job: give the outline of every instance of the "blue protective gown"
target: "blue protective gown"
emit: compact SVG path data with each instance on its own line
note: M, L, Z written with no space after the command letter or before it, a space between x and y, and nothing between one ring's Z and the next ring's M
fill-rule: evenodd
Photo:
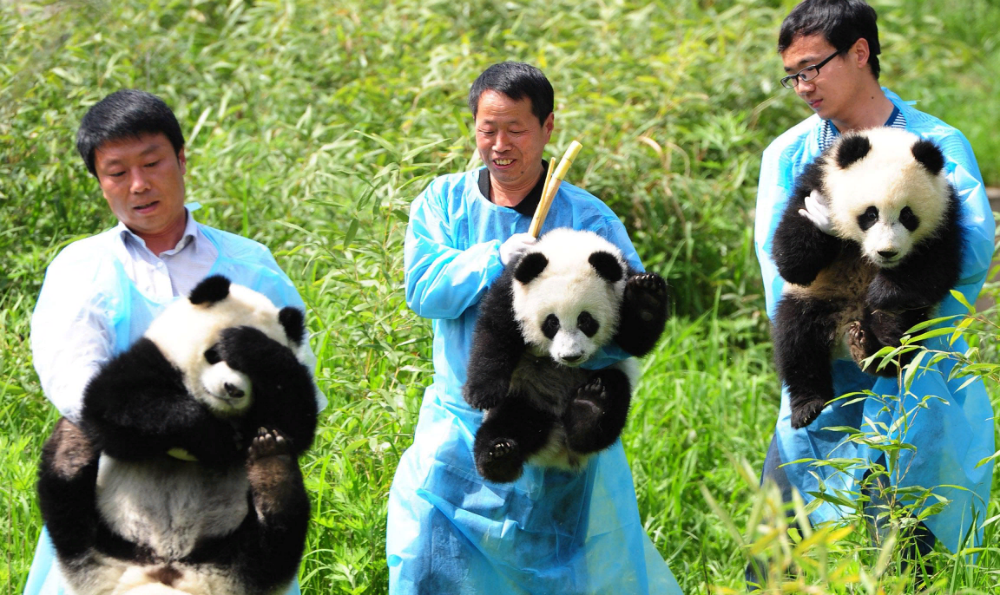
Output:
M113 329L111 340L116 354L123 352L144 333L150 323L172 300L159 302L149 298L139 291L128 277L112 246L118 232L113 229L70 245L50 264L34 315L43 315L47 308L74 308L87 315L102 319L106 328ZM218 255L209 275L222 274L235 283L249 287L265 295L279 307L292 306L305 310L304 304L290 280L281 270L268 250L258 243L230 233L201 226L201 230L217 249ZM63 595L67 593L56 565L56 555L47 531L43 527L24 591L24 595ZM287 595L299 595L299 584L295 580Z
M974 517L980 525L984 520L991 487L992 463L977 468L977 463L994 453L993 411L982 381L977 380L962 388L968 378L947 379L955 362L944 360L919 376L911 386L912 395L900 398L910 421L900 424L894 435L917 449L903 452L896 469L890 469L893 483L901 487L916 486L927 488L952 501L943 511L924 520L936 537L954 553ZM947 178L957 188L961 204L961 223L964 235L964 258L957 289L973 304L986 278L994 248L994 222L975 156L962 133L938 119L918 111L885 88L886 97L904 114L907 130L935 142L945 154ZM822 120L815 115L784 133L769 146L763 156L756 209L755 242L764 282L768 315L773 318L784 284L771 257L773 236L797 177L818 154ZM809 427L792 430L787 389L783 387L775 437L782 461L791 462L801 459L859 458L873 463L882 453L844 441L846 434L822 429L839 425L870 430L864 418L890 425L902 419L902 411L879 414L884 403L874 398L852 404L831 403ZM790 481L809 502L820 487L816 474L825 482L827 490L856 490L863 470L851 477L829 468L795 462L784 467ZM837 360L833 368L835 395L869 389L877 395L900 395L897 380L866 375L850 360ZM928 349L964 352L968 347L962 338L949 347L947 336L923 341ZM966 308L950 296L941 303L939 317L966 313ZM814 522L836 519L843 512L826 502L811 517ZM913 406L927 394L942 398L928 401L928 409L919 410Z
M433 319L433 383L426 389L413 444L401 458L389 496L387 546L391 594L631 594L681 594L675 579L645 533L639 514L630 470L620 441L593 458L582 472L574 473L526 465L524 475L513 484L493 484L477 474L472 455L473 438L482 420L482 412L469 407L461 395L479 300L502 270L498 247L509 236L527 231L531 218L490 202L477 187L479 170L436 178L412 204L405 245L406 302L420 316ZM594 231L620 247L632 267L640 270L641 264L621 222L602 202L584 191L563 182L541 232L557 227Z

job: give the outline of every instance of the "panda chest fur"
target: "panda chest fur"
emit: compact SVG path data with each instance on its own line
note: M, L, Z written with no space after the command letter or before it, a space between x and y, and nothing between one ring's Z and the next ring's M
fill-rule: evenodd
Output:
M833 301L842 301L858 305L860 309L863 305L869 287L879 271L878 267L862 256L860 249L856 244L847 244L833 263L819 272L815 280L807 286L787 283L785 293L792 296Z
M179 559L190 553L202 538L226 535L236 530L247 516L249 483L243 466L225 471L209 470L195 463L171 459L135 463L122 461L101 455L96 489L98 509L110 528L125 539L150 548L159 556L168 559Z
M558 364L551 357L535 355L529 352L522 356L511 378L510 385L510 392L516 392L525 395L537 408L548 411L560 417L567 406L572 395L572 390L586 382L592 373L582 368L571 367Z

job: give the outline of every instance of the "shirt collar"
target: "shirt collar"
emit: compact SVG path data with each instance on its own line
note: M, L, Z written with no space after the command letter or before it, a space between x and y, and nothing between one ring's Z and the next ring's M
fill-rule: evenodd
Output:
M547 161L542 160L543 167L541 176L536 184L529 192L513 209L522 215L532 217L539 203L544 185L548 163ZM484 167L479 171L478 184L478 188L483 196L492 202L490 195L491 182L488 168Z
M192 208L185 206L186 225L182 237L173 249L162 252L160 256L165 255L169 256L178 253L196 242L199 234L198 225L191 214ZM124 244L132 242L144 249L148 249L144 240L129 229L120 220L115 228Z

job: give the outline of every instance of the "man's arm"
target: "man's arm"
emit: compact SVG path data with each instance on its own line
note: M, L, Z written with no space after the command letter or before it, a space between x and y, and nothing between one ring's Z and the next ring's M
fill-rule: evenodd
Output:
M61 254L50 264L32 317L31 328L31 344L34 364L45 396L53 403L62 415L76 424L80 423L84 389L100 368L113 354L116 339L112 321L107 316L112 309L107 301L110 297L93 292L94 278L99 275L101 267L87 266L88 272L96 270L89 283L84 281L79 265Z
M451 230L452 222L444 205L450 200L459 200L448 193L463 191L453 188L438 178L412 203L405 241L405 280L407 305L422 318L455 319L481 298L492 282L503 270L499 252L500 242L495 240L474 245L465 250L455 248Z

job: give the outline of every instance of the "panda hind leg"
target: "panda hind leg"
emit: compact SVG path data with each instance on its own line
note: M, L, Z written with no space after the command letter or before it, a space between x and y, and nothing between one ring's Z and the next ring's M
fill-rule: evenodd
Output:
M596 452L607 448L618 439L625 425L630 404L631 392L630 382L624 371L614 368L609 368L599 371L585 384L577 389L563 416L563 424L566 431L568 445L573 451L583 454Z
M94 449L86 434L77 426L63 417L57 423L51 435L44 445L37 486L41 512L56 550L62 559L74 559L86 555L94 543L99 517L97 509L95 491L100 453Z
M249 447L246 466L252 502L257 521L250 525L256 533L254 538L240 540L245 548L244 555L237 557L241 565L240 576L265 591L290 582L297 572L305 543L310 511L310 505L297 459L287 438L277 431L261 428Z
M524 395L510 394L499 406L489 410L476 434L473 452L477 469L484 478L497 483L507 483L515 481L522 475L524 463L547 444L557 419L553 414L535 407Z
M834 396L831 360L832 348L831 338L835 330L834 321L841 305L822 300L799 299L786 295L778 304L772 331L775 362L781 379L788 388L791 413L791 426L796 429L804 427L813 422Z

